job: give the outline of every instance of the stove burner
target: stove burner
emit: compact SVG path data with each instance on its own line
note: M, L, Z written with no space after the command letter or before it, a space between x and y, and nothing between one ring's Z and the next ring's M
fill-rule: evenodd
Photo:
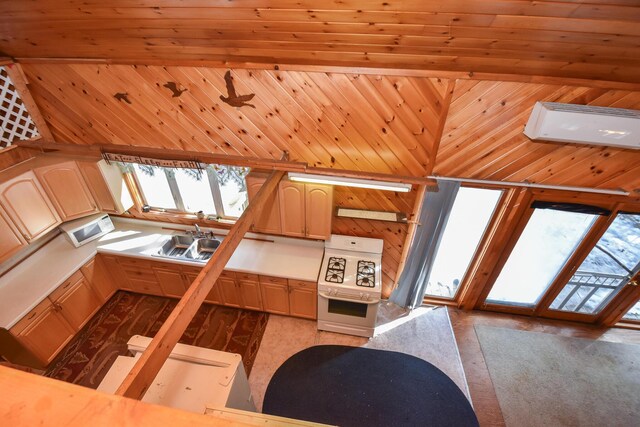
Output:
M332 283L343 283L346 263L346 259L337 257L330 257L329 260L325 277L325 281Z
M375 287L375 263L370 261L358 261L357 270L356 285L363 287Z

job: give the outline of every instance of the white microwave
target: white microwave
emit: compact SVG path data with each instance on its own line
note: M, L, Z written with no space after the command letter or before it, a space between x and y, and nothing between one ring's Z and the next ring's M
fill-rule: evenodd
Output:
M60 229L65 232L67 237L75 247L79 247L108 233L115 228L108 214L97 214L72 221L71 221L61 225Z

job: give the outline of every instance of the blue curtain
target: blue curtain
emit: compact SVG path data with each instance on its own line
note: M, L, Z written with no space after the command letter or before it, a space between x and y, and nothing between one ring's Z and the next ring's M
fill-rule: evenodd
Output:
M421 305L438 248L460 185L458 181L438 181L438 193L425 192L420 215L417 219L418 223L410 251L396 289L391 294L390 301L403 307L412 309Z

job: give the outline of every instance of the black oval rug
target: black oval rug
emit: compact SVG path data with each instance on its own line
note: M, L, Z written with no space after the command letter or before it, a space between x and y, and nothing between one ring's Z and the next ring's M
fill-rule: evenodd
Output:
M294 355L278 368L267 387L263 404L263 413L347 427L357 426L478 426L476 415L464 394L448 376L430 363L413 356L397 352L333 345L310 347Z

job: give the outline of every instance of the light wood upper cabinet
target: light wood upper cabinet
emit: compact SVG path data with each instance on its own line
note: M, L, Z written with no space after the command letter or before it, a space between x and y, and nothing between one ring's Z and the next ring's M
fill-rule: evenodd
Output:
M13 255L23 247L27 245L27 242L8 216L2 207L0 205L0 262L1 262Z
M87 183L88 187L100 210L99 211L117 214L121 214L133 206L133 201L126 185L123 177L118 167L112 164L107 164L103 159L97 162L89 161L78 161L77 163L82 175Z
M313 184L305 183L305 205L306 237L316 239L328 239L331 234L331 227L333 211L333 187L329 185Z
M0 203L25 240L29 242L34 240L56 227L61 222L58 213L33 172L29 171L0 184Z
M282 230L280 216L280 205L277 191L275 191L267 200L262 210L262 215L257 219L252 228L254 231L272 234L280 234ZM251 201L256 195L266 180L266 175L249 174L246 178L247 188L249 201Z
M305 184L287 180L281 182L279 186L279 198L281 206L280 214L282 230L282 234L292 236L305 237Z
M77 165L73 160L61 163L42 167L35 169L36 175L50 198L63 221L67 221L98 212L98 208L83 178Z
M263 214L254 226L254 231L298 237L304 237L316 239L328 239L331 234L331 227L333 212L333 187L329 185L296 182L285 179L280 182L275 200L277 207L271 205L263 210ZM254 173L247 176L248 195L250 204L267 177L258 173ZM277 213L278 223L274 217Z
M73 338L75 331L73 328L61 314L59 309L49 299L45 299L20 321L12 327L10 331L22 345L28 349L40 362L44 366L48 365L62 348Z

